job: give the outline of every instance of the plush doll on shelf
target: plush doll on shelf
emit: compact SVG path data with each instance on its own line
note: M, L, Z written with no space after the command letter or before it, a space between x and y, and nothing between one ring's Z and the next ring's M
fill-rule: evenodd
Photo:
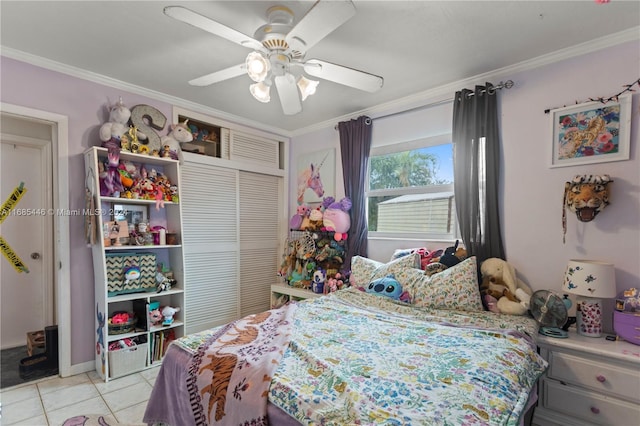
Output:
M181 308L166 306L161 311L163 318L162 326L169 326L173 324L174 320L174 315L181 310L179 309Z
M187 143L193 141L193 134L187 125L188 121L187 119L182 123L171 125L169 134L161 138L162 149L161 156L174 159L179 161L181 165L183 162L183 156L180 143Z
M103 124L99 130L99 136L103 147L116 149L120 150L121 146L121 140L124 135L128 135L130 128L128 123L131 117L131 110L124 105L121 96L115 105L109 107L109 121ZM144 140L147 138L144 134L136 130L135 135L137 139Z
M159 309L153 309L149 311L149 321L153 326L160 324L163 320L163 316Z
M482 294L485 299L485 303L492 311L500 313L515 315L525 315L529 308L529 303L532 292L531 288L521 280L517 278L515 268L502 259L496 258L491 258L484 261L481 266L482 282ZM491 298L497 299L495 303Z

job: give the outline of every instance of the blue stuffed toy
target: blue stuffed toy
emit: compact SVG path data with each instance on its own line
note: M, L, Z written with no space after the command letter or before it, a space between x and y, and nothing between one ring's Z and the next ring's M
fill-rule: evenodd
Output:
M366 293L368 293L390 297L391 299L398 300L405 302L409 302L410 297L408 291L403 291L402 286L395 278L392 274L375 280L369 283L365 290Z

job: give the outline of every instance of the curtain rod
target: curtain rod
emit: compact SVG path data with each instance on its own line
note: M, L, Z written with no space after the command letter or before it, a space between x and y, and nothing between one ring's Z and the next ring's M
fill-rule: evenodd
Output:
M387 114L373 118L371 121L383 118L387 118L393 116L412 112L424 109L430 108L452 102L456 99L454 98L450 98L444 100L436 101L428 104L422 105L405 110ZM492 95L498 90L505 89L510 89L514 86L514 82L512 80L508 80L505 82L501 82L494 86L490 89L489 94ZM473 92L468 93L468 97L474 96ZM333 129L338 130L338 125L335 125ZM481 93L486 93L488 90L481 90Z

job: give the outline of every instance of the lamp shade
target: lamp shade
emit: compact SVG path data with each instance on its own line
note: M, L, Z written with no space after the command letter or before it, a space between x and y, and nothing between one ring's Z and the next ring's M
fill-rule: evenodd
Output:
M615 269L613 264L590 260L577 260L573 259L568 262L562 287L563 292L595 298L615 298L617 294L615 280Z
M261 82L259 83L255 83L250 85L250 91L254 98L261 102L266 103L270 102L270 85L265 82Z
M245 64L247 71L247 73L252 80L259 83L265 80L267 76L270 69L270 63L263 55L255 51L248 54Z
M297 83L299 89L301 94L302 101L305 101L308 96L315 94L319 81L311 80L303 76L301 76Z

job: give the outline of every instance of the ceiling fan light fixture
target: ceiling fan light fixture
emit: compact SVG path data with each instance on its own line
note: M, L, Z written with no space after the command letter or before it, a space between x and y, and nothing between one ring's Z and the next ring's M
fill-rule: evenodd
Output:
M306 77L302 76L298 79L297 85L300 91L302 101L305 101L308 96L315 94L319 81L307 79Z
M270 102L270 85L263 81L257 83L251 84L249 88L251 93L255 99L261 102L266 103Z
M246 59L246 65L247 73L252 80L258 83L264 81L268 74L270 69L270 63L260 52L254 51L249 53Z

